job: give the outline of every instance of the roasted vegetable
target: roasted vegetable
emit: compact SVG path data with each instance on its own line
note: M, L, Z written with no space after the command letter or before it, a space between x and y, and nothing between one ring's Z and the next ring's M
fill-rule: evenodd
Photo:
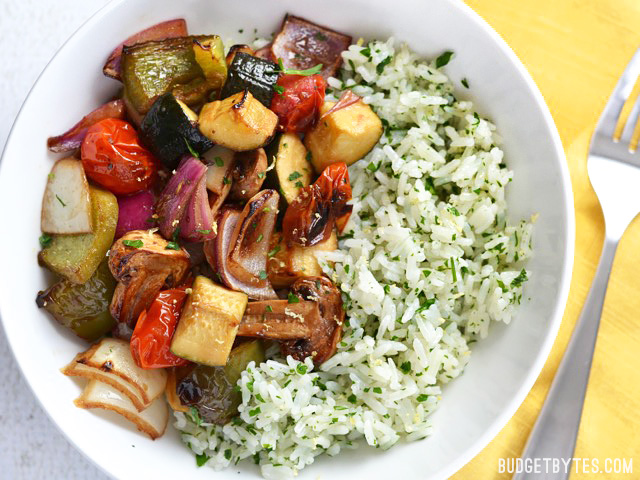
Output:
M200 133L197 123L198 118L196 114L182 102L176 99L172 92L159 96L145 116L140 127L140 137L143 142L150 150L168 169L172 170L176 168L182 156L195 152L201 154L212 148L214 144Z
M296 134L290 133L285 133L279 138L275 164L274 172L280 192L288 204L292 203L303 188L311 184L313 168L307 158L307 151L302 142Z
M265 106L270 107L275 87L279 74L277 65L273 62L256 57L248 53L237 51L234 56L232 62L229 67L227 79L221 92L221 98L224 99L234 94L248 89L251 94Z
M343 162L350 165L365 156L375 145L382 134L382 122L366 103L361 100L344 108L335 111L321 118L314 128L307 133L304 140L304 144L311 153L311 161L317 173L321 172L332 163ZM334 106L334 102L325 102L321 110L321 114L326 113Z
M194 157L189 156L183 158L178 168L165 186L156 205L156 210L159 217L159 226L161 234L166 238L177 238L180 228L180 224L189 205L192 196L200 180L206 174L207 168L201 161Z
M109 271L106 260L104 260L89 280L82 284L76 284L64 279L59 281L45 291L39 292L36 301L38 307L45 309L61 324L69 328L78 336L88 341L93 342L111 330L116 324L109 311L109 306L116 284L115 280Z
M133 195L118 197L118 206L119 210L118 221L115 235L116 239L122 237L125 233L135 230L140 230L154 226L156 222L154 216L155 195L149 189Z
M211 366L221 366L225 365L236 336L237 329L248 300L245 294L229 290L214 283L205 276L197 276L192 286L192 292L188 297L171 344L171 352L180 357L199 363Z
M235 244L234 233L243 218L243 212L232 207L226 205L217 214L217 235L213 241L205 242L204 251L207 261L222 283L235 290L243 292L253 299L277 298L275 292L268 281L256 282L254 275L249 272L243 271L237 276L231 269L229 258L230 252ZM261 256L256 258L256 262L264 257L266 263L266 254L260 252ZM260 242L260 246L268 245Z
M207 165L206 182L208 190L217 195L221 195L226 191L230 190L230 186L232 183L232 173L234 165L234 152L226 148L216 145L204 154L202 158Z
M72 151L80 147L89 127L98 122L106 118L114 118L125 119L125 102L121 99L117 99L100 106L81 119L80 121L69 130L61 135L48 138L47 143L49 150L55 153L59 153Z
M304 70L322 64L322 76L326 79L335 75L342 63L341 53L351 44L351 37L318 25L296 16L287 15L284 20L280 31L276 35L271 46L271 55L277 59L282 59L286 68L291 69Z
M131 124L120 119L107 118L89 127L81 148L82 164L87 175L91 180L115 194L126 195L136 193L151 187L155 181L157 168L156 161L150 152L140 144L138 134Z
M114 243L109 252L109 269L118 282L111 302L110 311L114 318L119 322L134 327L140 313L148 307L161 289L165 286L171 288L180 285L190 266L188 253L173 242L169 242L156 233L144 230L136 230L128 233Z
M232 181L230 195L231 199L236 200L241 202L245 202L258 193L264 182L268 165L267 156L263 148L258 149L245 152L237 152L234 156L234 166L232 172Z
M260 340L253 340L242 343L231 350L226 366L213 367L202 365L196 365L181 378L176 387L176 392L181 404L195 407L201 417L205 422L223 425L229 422L237 413L237 409L241 402L241 395L235 388L241 374L252 361L258 364L266 360Z
M342 307L341 293L326 277L302 277L293 283L287 300L271 300L249 303L238 330L238 335L256 337L280 341L281 351L284 356L290 355L297 360L302 361L310 355L316 365L320 365L334 354L341 336L345 313Z
M227 66L231 65L237 53L245 53L254 56L256 52L252 48L247 45L241 44L236 44L231 46L227 55L226 60Z
M129 398L138 411L146 409L165 389L167 378L165 370L156 369L152 370L146 370L137 366L131 354L129 342L113 338L105 338L93 345L87 350L76 355L72 362L62 369L62 373L68 376L76 376L98 381L108 384Z
M103 68L103 72L106 76L120 80L121 68L121 56L124 45L133 45L154 40L161 40L178 37L184 37L188 35L186 21L183 19L174 19L156 24L148 28L138 32L128 38L114 49Z
M89 186L90 194L93 229L92 233L76 235L53 235L51 243L39 253L39 261L52 271L67 279L72 283L81 284L89 280L99 265L103 260L113 241L118 217L118 206L116 196L100 188Z
M222 88L222 83L211 82L205 78L205 74L196 59L194 49L194 41L220 43L219 36L187 36L159 41L151 41L123 47L122 56L122 79L126 95L133 106L138 112L143 114L147 112L157 97L168 92L173 92L176 97L189 105L199 104L204 102L212 90ZM221 48L215 47L212 52L221 52ZM224 63L223 57L220 62Z
M92 220L89 187L81 162L73 157L69 157L56 161L49 175L43 198L41 217L41 231L52 234L69 234L88 233L92 231Z
M193 48L195 59L202 70L205 78L210 85L214 85L218 88L224 84L227 76L227 65L222 42L219 37L216 37L200 40L196 38L193 41Z
M188 361L176 356L170 352L170 344L187 295L184 288L179 288L160 291L147 311L142 312L136 324L130 343L131 353L137 365L143 369L162 368L188 365Z
M274 135L278 120L277 116L256 99L249 91L245 90L220 101L215 101L204 105L200 113L199 120L200 131L213 142L236 151L244 151L256 149L268 143Z
M287 207L282 224L284 240L288 246L298 245L304 247L312 246L322 242L327 239L333 230L334 224L340 233L344 227L352 211L352 205L348 204L352 197L351 187L349 181L348 169L344 163L337 163L328 166L314 184L304 188L291 204Z
M184 215L180 222L180 236L185 239L192 242L202 242L213 239L216 234L216 224L214 218L214 214L210 203L206 185L207 178L204 174L198 182L185 210Z
M110 385L96 380L90 380L80 396L73 402L77 407L86 409L99 408L116 412L135 424L138 430L146 434L153 440L162 436L168 423L169 414L166 402L161 398L156 399L151 405L139 412L129 398Z
M289 287L294 281L300 277L307 276L321 276L323 272L316 257L316 252L324 252L333 251L338 248L337 236L335 232L331 232L330 236L325 240L311 247L305 247L295 246L288 247L279 233L273 235L271 244L270 255L267 261L267 269L268 277L273 287L277 289Z
M324 102L326 83L321 75L302 76L298 75L282 75L278 81L282 93L274 97L270 109L279 116L279 129L286 132L305 133L315 125L319 117L321 108Z

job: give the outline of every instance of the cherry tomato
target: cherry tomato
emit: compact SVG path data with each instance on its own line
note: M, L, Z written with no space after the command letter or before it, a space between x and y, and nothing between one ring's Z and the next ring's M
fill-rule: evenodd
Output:
M185 299L187 295L184 288L177 288L159 292L149 309L140 314L130 341L130 350L137 365L142 368L149 369L189 365L189 361L175 355L170 350L170 346Z
M325 191L332 191L331 198L332 209L335 219L335 223L339 233L342 232L351 214L353 207L347 203L352 197L352 192L349 179L348 169L345 163L340 162L329 165L315 182Z
M347 204L352 196L346 164L341 162L328 166L314 184L302 189L294 201L288 206L283 219L283 235L287 245L313 246L327 239L331 234L335 224L340 232L345 227L352 210L352 206Z
M304 76L298 75L281 75L276 84L283 90L281 94L274 94L270 108L279 118L279 128L284 131L302 133L310 129L315 124L324 101L326 83L321 75Z
M122 120L114 118L107 118L95 124L89 128L81 147L81 156L84 169L88 177L96 183L116 194L133 194L149 188L155 180L157 167L153 155L140 144L137 132L130 124Z

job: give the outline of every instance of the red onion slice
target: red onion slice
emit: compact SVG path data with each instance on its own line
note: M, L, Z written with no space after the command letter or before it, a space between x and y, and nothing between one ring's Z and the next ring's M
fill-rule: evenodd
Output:
M202 175L190 199L185 213L180 223L180 234L185 239L192 242L202 242L213 239L216 234L216 228L214 224L213 212L210 206L209 201L206 184L207 179L206 175Z
M346 89L343 93L337 103L330 109L319 117L319 121L323 119L329 115L335 112L345 108L360 101L362 98L355 94L349 89Z
M274 299L278 298L270 284L261 287L253 285L251 282L252 275L245 271L243 275L237 277L229 270L229 253L231 249L232 237L237 225L241 222L243 215L241 211L232 207L223 207L218 214L217 219L218 231L215 240L204 243L204 251L207 261L217 273L219 281L232 289L246 293L251 299L260 300Z
M75 125L69 130L61 135L47 138L47 146L50 151L57 153L68 152L80 148L89 127L102 120L108 118L112 118L125 119L126 109L123 100L119 99L107 103L94 110L84 117Z
M170 38L183 37L188 35L186 22L183 18L179 18L159 23L136 33L128 38L113 50L103 68L104 75L119 80L121 79L121 58L122 50L124 45L132 45L149 41L169 39Z
M152 216L154 212L155 196L151 191L147 190L136 194L128 196L118 196L118 221L116 229L115 238L119 238L129 231L136 230L142 230L152 228L154 224Z
M156 206L156 210L159 217L159 225L161 234L166 238L171 239L178 230L180 223L193 194L200 181L205 175L207 168L201 161L194 157L186 156L182 160L178 168L165 187Z

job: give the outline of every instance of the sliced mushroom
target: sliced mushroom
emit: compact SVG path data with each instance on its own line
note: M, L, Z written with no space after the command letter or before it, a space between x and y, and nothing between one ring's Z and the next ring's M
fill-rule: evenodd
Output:
M232 182L230 197L235 200L245 202L258 193L266 177L266 170L268 166L267 156L263 148L258 149L245 152L237 152L234 156L234 166L232 171L233 183Z
M316 365L322 364L333 355L340 340L345 316L340 291L326 277L302 277L293 283L288 300L275 300L249 303L239 327L238 336L257 337L281 341L281 350L283 355L290 355L297 360L302 361L310 355Z
M118 321L133 327L142 311L148 307L158 293L165 285L169 288L176 286L182 281L189 268L189 254L181 248L177 250L168 248L169 242L159 235L151 231L138 230L129 232L114 243L109 253L109 268L118 283L114 293L110 307L111 314Z

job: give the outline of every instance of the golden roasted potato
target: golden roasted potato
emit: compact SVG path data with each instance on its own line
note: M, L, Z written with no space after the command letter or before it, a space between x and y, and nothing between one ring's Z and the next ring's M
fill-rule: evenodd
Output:
M319 175L328 165L339 162L343 162L350 165L365 156L376 144L383 132L382 124L379 118L366 103L361 100L348 106L335 111L321 119L313 129L306 134L304 144L311 152L311 162ZM325 102L321 109L321 115L327 112L334 106L334 102Z
M233 95L225 99L207 103L202 109L199 116L199 127L202 134L217 144L235 151L244 151L256 149L268 143L274 135L278 121L278 116L266 107L247 90Z

